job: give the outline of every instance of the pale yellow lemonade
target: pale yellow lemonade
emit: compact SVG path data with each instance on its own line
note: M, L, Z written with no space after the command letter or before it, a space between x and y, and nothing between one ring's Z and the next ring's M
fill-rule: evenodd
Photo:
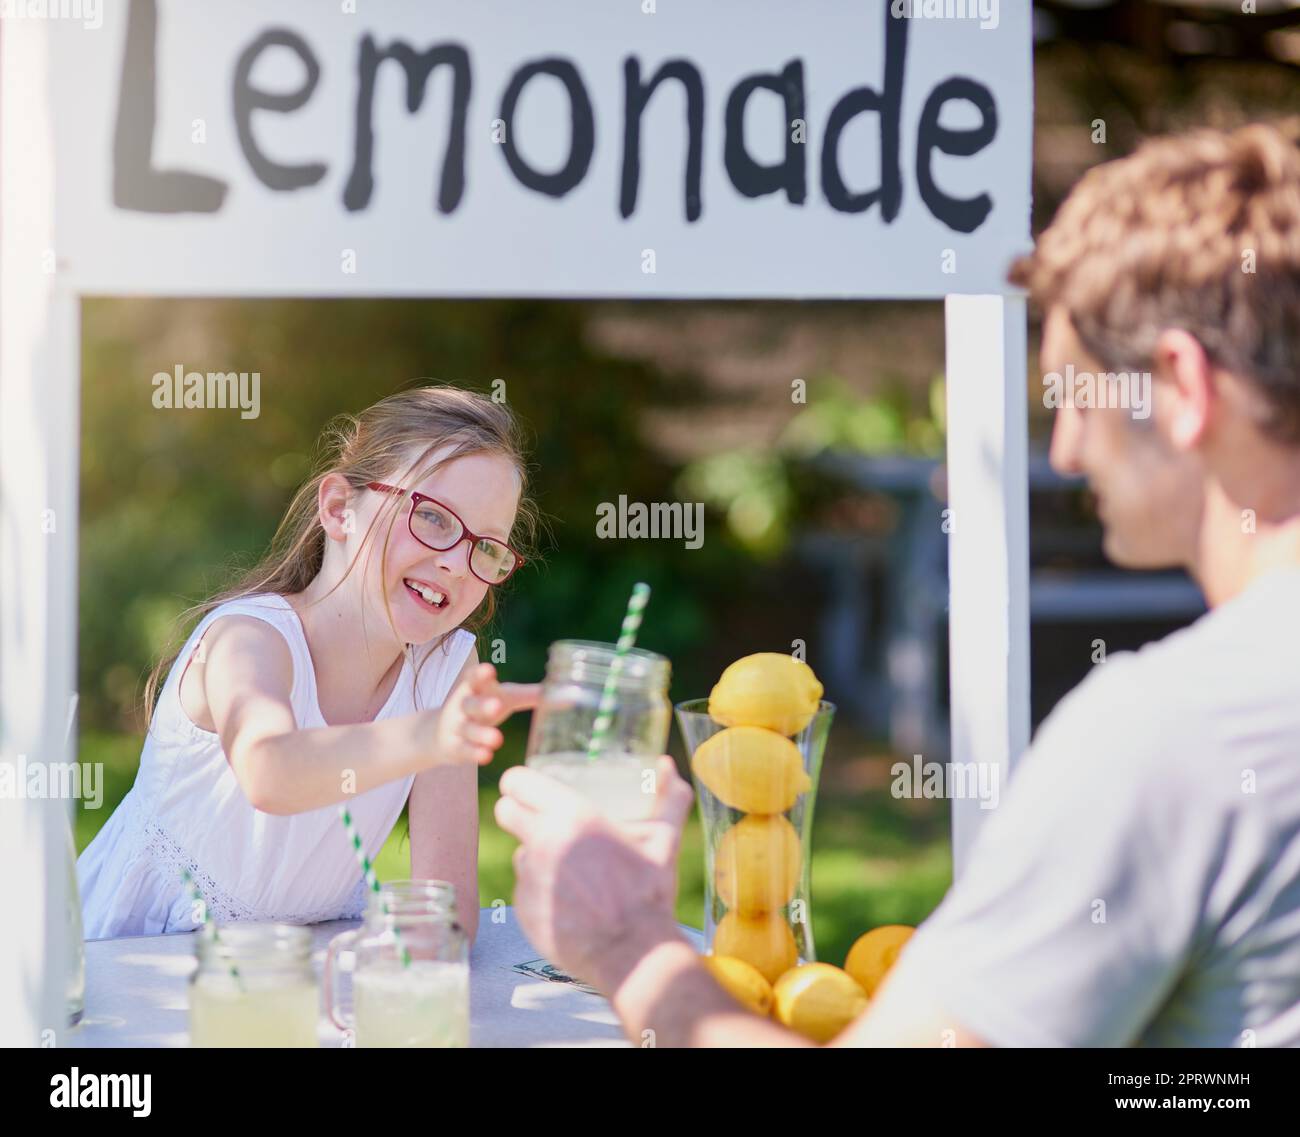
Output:
M407 968L397 959L368 962L353 973L353 1003L355 1019L355 1040L358 1048L464 1048L469 1046L469 969L466 963L414 959Z
M228 974L203 974L196 977L190 988L190 1034L192 1047L263 1047L286 1048L317 1047L318 994L315 984L296 979L241 976L240 982Z
M535 754L525 760L527 766L564 783L587 797L603 815L617 821L632 821L648 819L652 815L655 801L655 768L657 759L653 756L624 753L602 753L592 760L582 751Z

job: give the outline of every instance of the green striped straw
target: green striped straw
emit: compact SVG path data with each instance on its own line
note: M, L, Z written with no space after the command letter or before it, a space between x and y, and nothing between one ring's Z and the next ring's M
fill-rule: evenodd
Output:
M371 861L365 853L361 839L346 805L339 805L339 815L347 836L359 863L366 884L373 894L380 895L381 888ZM403 967L410 967L411 959L408 949L401 938L399 929L394 925L393 932ZM384 912L388 910L385 903Z
M184 868L181 873L183 882L187 885L192 899L199 906L202 913L202 919L203 929L210 933L213 943L218 945L220 941L216 924L211 919L209 909L206 901L188 869ZM233 961L229 966L229 973L243 991L242 978Z
M603 690L587 753L587 760L593 760L603 747L613 722L616 702L616 686L626 655L633 647L651 591L648 584L641 582L634 586L622 624L614 655Z

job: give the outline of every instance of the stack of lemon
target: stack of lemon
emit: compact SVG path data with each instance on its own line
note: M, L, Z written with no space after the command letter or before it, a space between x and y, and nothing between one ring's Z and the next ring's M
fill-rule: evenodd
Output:
M857 940L843 969L822 963L798 964L798 945L783 911L795 896L803 867L801 838L786 815L812 786L799 749L790 738L806 728L819 709L823 688L808 664L781 653L760 653L740 659L725 670L709 697L709 716L726 727L697 747L691 766L697 781L724 805L743 814L719 839L714 859L714 890L727 910L717 924L708 966L721 985L742 1003L818 1041L827 1041L859 1014L912 930L895 925L876 929Z
M715 927L714 953L745 960L770 983L798 962L798 946L782 911L793 899L803 866L801 840L786 814L812 785L799 749L789 736L804 730L818 710L823 688L807 663L779 653L761 653L740 659L725 670L709 696L709 716L726 727L699 745L692 759L693 775L719 802L743 814L720 838L714 855L714 889L727 911Z
M760 1015L771 1016L802 1035L820 1043L830 1041L861 1014L915 929L905 925L884 925L865 933L852 945L842 969L826 963L815 962L789 968L772 983L753 965L735 956L716 954L703 959L716 980L731 996Z

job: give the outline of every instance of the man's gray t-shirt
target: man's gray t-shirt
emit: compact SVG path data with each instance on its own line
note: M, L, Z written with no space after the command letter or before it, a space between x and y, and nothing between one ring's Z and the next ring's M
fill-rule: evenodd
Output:
M1257 578L1246 590L1181 631L1134 653L1115 653L1059 704L1041 728L971 849L971 859L943 902L910 941L889 980L899 995L934 1001L960 1026L996 1046L1300 1046L1300 570L1278 570Z

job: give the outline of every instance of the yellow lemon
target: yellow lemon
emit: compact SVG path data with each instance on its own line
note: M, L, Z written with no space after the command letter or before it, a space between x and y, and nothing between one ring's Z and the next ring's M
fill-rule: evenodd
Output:
M914 927L903 925L885 925L874 929L862 935L852 946L845 961L845 970L858 982L868 995L872 995L894 963L903 947L914 931Z
M771 984L753 965L735 957L716 955L703 957L703 961L717 982L734 998L743 1005L763 1016L769 1016L772 1007L773 993Z
M757 653L738 660L725 669L710 695L709 712L713 718L727 726L763 727L788 736L798 732L808 725L818 708L824 689L810 667L804 662L780 653Z
M868 1005L868 996L851 975L845 971L826 963L808 963L793 969L780 976L774 986L774 1015L780 1022L812 1040L823 1043L833 1038L859 1015Z
M776 910L789 903L799 880L801 864L801 845L796 830L784 816L747 815L727 830L719 843L715 857L715 883L717 893L727 908L749 915Z
M746 916L729 911L719 922L714 934L713 949L715 955L733 956L753 966L768 982L773 982L797 963L798 951L794 936L785 920L778 914L773 913L756 916Z
M789 809L800 795L811 787L811 781L804 769L799 749L791 740L770 730L756 727L731 727L711 736L696 749L692 762L692 770L701 783L726 805L746 813L777 814Z

